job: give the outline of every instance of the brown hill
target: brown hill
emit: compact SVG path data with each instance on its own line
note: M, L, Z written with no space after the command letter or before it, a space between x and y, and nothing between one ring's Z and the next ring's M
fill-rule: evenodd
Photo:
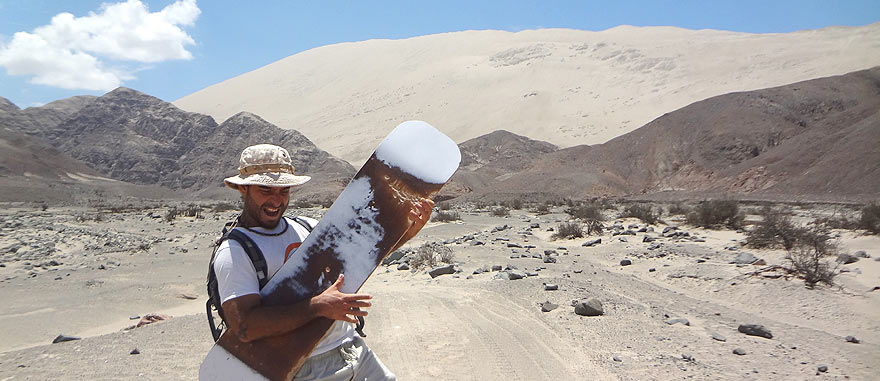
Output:
M535 140L503 130L498 130L488 134L466 141L458 145L462 156L460 167L441 194L446 197L452 197L467 193L475 189L482 189L508 177L512 174L524 169L538 157L558 149L555 145L546 142Z
M478 191L474 196L485 197L516 193L528 194L534 197L567 197L580 198L599 195L655 194L668 191L686 194L735 194L763 197L787 196L829 199L876 199L880 194L880 66L867 70L762 90L728 94L701 101L665 115L632 132L600 145L571 147L544 155L528 168L494 185Z

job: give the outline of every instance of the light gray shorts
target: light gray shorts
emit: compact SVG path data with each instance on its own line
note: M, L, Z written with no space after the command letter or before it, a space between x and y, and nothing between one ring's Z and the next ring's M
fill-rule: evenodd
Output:
M396 376L385 366L359 336L355 336L353 341L341 345L324 353L308 358L294 379L302 381L311 380L334 381L340 380L374 381L396 380Z

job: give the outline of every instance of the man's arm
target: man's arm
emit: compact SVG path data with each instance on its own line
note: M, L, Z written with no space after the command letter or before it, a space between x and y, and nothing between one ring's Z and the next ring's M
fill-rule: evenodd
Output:
M325 317L331 319L357 323L355 316L366 316L368 312L358 309L372 306L367 300L371 299L371 295L365 294L345 294L338 291L344 281L344 275L340 274L336 282L323 292L316 296L291 305L261 306L260 294L253 294L245 295L228 300L222 304L226 323L231 333L236 335L243 342L248 342L268 337L280 335L294 330L304 325L317 317Z

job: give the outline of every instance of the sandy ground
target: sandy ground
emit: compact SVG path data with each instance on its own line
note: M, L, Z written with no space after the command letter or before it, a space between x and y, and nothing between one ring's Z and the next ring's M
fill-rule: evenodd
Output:
M648 251L643 235L658 236L665 225L653 226L658 233L640 233L623 242L607 233L596 247L581 247L585 239L553 241L547 229L568 218L558 210L544 217L517 210L509 217L462 211L463 223L430 223L409 246L470 236L486 245L472 246L468 240L450 244L462 273L432 278L423 271L397 271L396 266L380 267L363 288L376 298L366 328L367 342L401 379L610 379L813 379L822 363L828 367L821 379L876 379L876 359L880 357L880 290L880 263L872 257L844 266L836 287L805 288L801 280L784 276L746 275L765 266L729 264L738 252L727 248L744 239L741 233L681 227L706 242L659 238L660 248ZM88 211L50 208L47 212L6 209L0 245L7 246L20 237L57 240L52 257L63 264L27 269L27 261L5 252L0 258L0 349L0 379L193 379L212 341L204 317L204 279L211 240L228 213L207 213L204 219L178 218L173 225L139 211L108 215L104 221L76 222L74 217ZM840 242L847 251L864 250L874 257L880 256L880 238L843 231ZM492 279L497 271L471 275L476 268L513 265L538 274L518 280ZM590 297L601 300L606 314L594 318L576 315L570 301ZM122 330L147 313L173 314L173 319L130 330ZM772 340L736 332L739 324L762 324L773 332ZM769 265L785 263L782 251L741 249L764 259ZM100 238L108 231L147 239L150 248L140 249L138 241ZM555 249L555 263L546 263L532 255ZM82 336L83 340L49 344L60 334ZM560 306L544 313L539 305L547 300ZM686 318L690 325L664 323L669 318ZM558 284L558 291L545 291L543 283ZM858 344L846 342L847 335L860 339ZM498 225L509 225L509 229L491 232ZM22 226L12 226L11 220L26 221ZM632 265L620 266L623 258L632 260ZM511 243L535 248L508 248ZM18 257L27 256L28 250L18 249ZM315 216L321 211L307 210L302 213ZM739 347L746 355L731 353Z

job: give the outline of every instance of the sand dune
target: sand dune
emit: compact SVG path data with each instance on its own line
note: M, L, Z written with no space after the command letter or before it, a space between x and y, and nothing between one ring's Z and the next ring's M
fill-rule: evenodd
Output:
M640 27L622 26L599 32L561 29L529 30L516 33L500 31L468 31L424 36L401 40L375 40L326 46L296 54L258 69L214 85L173 102L185 110L210 114L220 121L240 111L250 111L283 128L299 130L323 149L357 165L365 160L371 148L397 123L414 118L428 121L459 142L500 129L563 146L600 143L637 128L659 116L699 100L726 93L764 88L864 69L880 64L880 22L862 27L834 27L783 34L753 34L711 30L692 30L670 27Z

